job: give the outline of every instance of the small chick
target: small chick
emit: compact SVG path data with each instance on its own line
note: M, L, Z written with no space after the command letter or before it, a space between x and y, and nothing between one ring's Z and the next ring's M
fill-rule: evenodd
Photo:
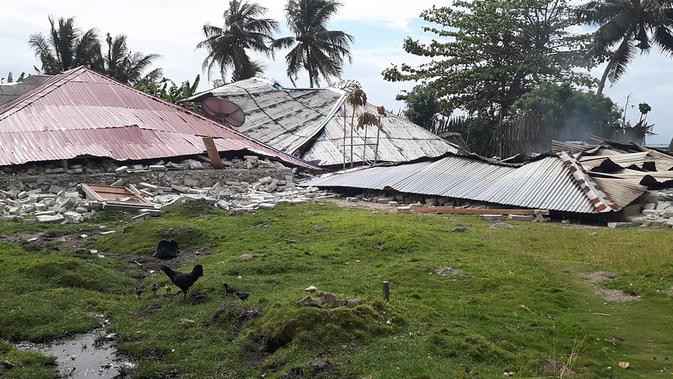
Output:
M239 291L225 283L224 282L223 287L225 294L225 296L235 296L239 298L241 300L246 300L249 296L249 294L244 292Z
M158 296L157 295L157 292L159 288L158 284L156 283L154 283L151 288L151 290L153 293L154 297Z
M139 297L137 298L141 298L141 297L144 291L144 285L140 284L141 285L136 286L135 290L135 294Z
M235 295L236 296L240 299L245 301L249 296L249 294L244 292L236 292Z
M170 294L172 290L172 286L168 283L167 282L164 286L164 287L166 294Z

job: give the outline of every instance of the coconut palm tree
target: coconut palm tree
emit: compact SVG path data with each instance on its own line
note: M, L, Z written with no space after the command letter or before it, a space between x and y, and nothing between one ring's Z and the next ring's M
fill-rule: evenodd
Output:
M233 80L240 80L253 77L262 72L262 66L250 58L248 54L249 49L271 55L272 51L270 45L273 41L272 34L278 30L278 21L262 17L268 9L256 3L237 0L231 0L228 8L224 13L224 23L223 28L207 24L203 26L203 32L205 39L198 44L197 48L207 49L208 54L203 63L203 70L207 72L209 79L213 69L218 68L223 80L227 72L233 68Z
M345 58L351 61L350 46L353 40L352 36L342 31L335 31L327 30L327 23L342 4L334 0L289 0L285 8L288 25L294 36L277 39L273 46L278 49L291 48L290 52L286 55L287 69L287 74L294 84L298 77L299 72L303 69L308 71L310 86L319 85L320 77L327 79L340 76Z
M648 52L654 42L664 53L673 54L673 1L669 0L599 0L590 2L580 9L580 15L583 22L599 26L594 34L593 39L589 52L593 57L607 60L607 65L599 83L597 93L602 94L607 80L614 82L620 79L635 56L637 51Z
M95 29L90 29L83 33L74 25L74 18L59 18L57 22L49 16L50 28L49 36L45 37L42 33L32 34L29 39L29 44L41 62L43 74L57 74L82 65L86 65L95 70L101 71L103 67L103 59L101 53L101 46Z
M156 54L145 54L129 51L127 44L127 37L124 35L119 35L113 38L108 32L106 40L108 47L107 55L104 58L104 70L106 75L120 82L133 85L139 82L143 77L143 73L154 63L152 62L160 56ZM148 74L152 77L156 76L156 71L161 69L156 69Z

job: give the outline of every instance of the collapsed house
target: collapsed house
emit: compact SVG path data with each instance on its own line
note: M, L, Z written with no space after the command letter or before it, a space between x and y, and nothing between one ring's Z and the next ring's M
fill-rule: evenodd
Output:
M347 170L339 173L328 174L306 181L301 185L340 190L346 192L378 191L388 193L393 201L410 203L420 200L431 206L494 208L497 215L497 208L521 208L550 211L553 217L614 220L619 218L621 212L646 194L648 188L636 182L591 175L574 156L564 153L541 155L524 164L509 164L473 155L459 155L451 154L435 159L428 159L410 163ZM404 205L400 210L409 210Z
M349 92L334 88L320 88L308 89L286 88L264 79L253 78L225 85L196 95L187 101L199 102L213 96L229 100L242 108L246 116L246 122L237 130L245 135L272 146L286 153L327 168L341 168L352 163L358 165L376 162L402 162L441 156L447 153L456 153L460 151L457 146L409 121L388 112L380 118L380 128L370 124L361 128L353 127L357 120L364 112L377 115L377 108L370 104L355 108L347 102Z
M75 213L90 216L93 212L89 204L97 199L85 199L81 184L113 185L137 184L127 191L146 197L150 207L157 207L181 199L204 199L223 208L239 210L283 200L287 197L274 195L296 190L293 181L293 170L319 170L316 166L244 135L226 126L173 104L168 103L115 81L84 67L79 67L48 79L0 107L0 213L4 219L20 219L26 215L47 216L44 220L63 220L62 214L69 212L70 219L81 220ZM214 171L212 158L224 169Z

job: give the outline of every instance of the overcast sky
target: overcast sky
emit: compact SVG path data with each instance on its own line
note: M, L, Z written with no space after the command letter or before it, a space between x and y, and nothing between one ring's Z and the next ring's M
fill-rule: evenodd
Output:
M131 50L162 55L156 64L163 68L166 76L176 81L191 80L200 72L205 52L196 50L195 46L201 38L201 26L205 23L220 24L227 1L199 0L188 1L178 0L117 0L113 2L74 0L2 0L0 12L0 76L9 73L32 72L37 61L27 44L30 33L48 32L48 15L59 17L76 17L77 25L84 29L96 27L101 34L127 34ZM353 63L345 67L343 78L361 82L372 103L381 104L396 111L403 106L394 99L399 90L412 87L413 83L391 83L381 80L381 71L393 62L414 64L422 61L418 58L404 53L401 42L408 34L423 38L419 13L433 5L446 5L448 1L430 0L397 1L383 0L341 0L344 5L329 27L353 34L355 41L352 49ZM647 101L653 108L650 119L655 125L655 135L647 141L653 143L668 144L673 136L673 100L670 93L673 88L673 60L656 53L638 59L624 79L605 92L619 104L624 104L627 96L631 93L631 104ZM277 62L265 61L265 76L290 86L285 74L284 54L277 54ZM283 8L284 0L257 0L269 9L268 16L284 22ZM630 109L629 117L637 120L637 109ZM201 89L207 88L208 84L204 79ZM287 34L287 29L283 28L282 35Z

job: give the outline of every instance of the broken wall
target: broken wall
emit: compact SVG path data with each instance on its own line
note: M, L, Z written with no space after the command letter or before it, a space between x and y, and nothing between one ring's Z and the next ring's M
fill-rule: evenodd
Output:
M242 182L253 183L264 177L269 177L284 181L292 178L292 169L285 167L276 167L272 168L249 168L241 169L237 168L190 170L160 171L125 172L106 173L52 174L29 175L25 174L16 174L0 175L0 189L15 189L19 190L40 189L47 192L53 186L71 188L80 183L99 184L110 185L120 179L128 183L134 183L145 182L168 187L172 185L182 185L190 187L205 187L212 186L219 182Z

